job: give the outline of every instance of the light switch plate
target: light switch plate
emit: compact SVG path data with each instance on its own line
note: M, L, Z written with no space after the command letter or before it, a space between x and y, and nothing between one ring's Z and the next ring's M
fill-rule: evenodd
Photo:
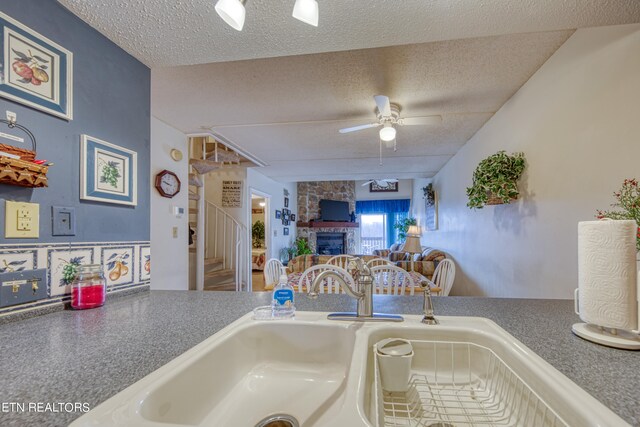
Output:
M33 203L5 201L5 238L39 238L39 204Z
M76 221L75 208L71 207L64 207L52 206L52 236L75 236L76 232Z

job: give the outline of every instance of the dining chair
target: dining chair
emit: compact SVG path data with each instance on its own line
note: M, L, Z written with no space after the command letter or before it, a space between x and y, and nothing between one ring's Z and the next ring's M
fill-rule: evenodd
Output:
M392 262L387 259L378 257L380 258L374 258L369 260L366 264L371 268L376 266L393 265L394 265Z
M352 289L356 289L355 281L346 269L333 265L325 264L320 264L308 268L301 274L296 288L296 292L305 293L309 291L313 282L319 274L325 271L331 271L341 276ZM331 277L327 277L320 285L319 289L319 293L344 293L337 280Z
M327 264L332 265L348 270L348 267L349 263L353 257L349 255L343 255L337 255L330 258L326 263Z
M275 258L270 258L266 263L263 271L265 282L265 286L271 287L276 285L283 270L284 270L284 266L280 260Z
M449 259L444 259L438 263L431 280L429 280L430 287L434 287L442 289L435 295L448 296L453 285L456 270L454 262Z
M371 272L374 279L374 293L381 294L404 295L407 290L410 295L413 295L416 285L409 272L394 265L379 265L371 268Z

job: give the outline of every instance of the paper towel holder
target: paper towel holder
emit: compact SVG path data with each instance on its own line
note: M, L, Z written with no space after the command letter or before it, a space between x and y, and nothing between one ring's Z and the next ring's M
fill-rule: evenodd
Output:
M612 328L606 328L602 326L580 322L572 325L572 332L576 335L586 340L602 345L615 348L630 350L640 350L640 335L634 332ZM574 310L576 314L580 315L578 302L579 294L579 290L577 287L574 292Z

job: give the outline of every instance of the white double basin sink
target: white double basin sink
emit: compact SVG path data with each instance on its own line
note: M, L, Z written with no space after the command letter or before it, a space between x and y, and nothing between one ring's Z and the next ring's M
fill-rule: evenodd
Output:
M326 320L327 312L297 312L294 320L256 321L248 314L98 406L71 424L75 427L88 426L190 427L195 426L256 426L262 420L274 414L286 414L296 419L300 426L456 425L520 425L627 426L623 420L489 319L470 317L439 317L440 325L430 326L420 323L421 317L407 315L402 323L370 322L343 322ZM415 343L415 353L411 368L421 375L406 395L398 396L382 391L376 373L377 365L373 350L376 341L389 337L403 338ZM446 411L441 407L452 401L452 395L459 411ZM435 400L435 395L444 383L449 388ZM495 392L483 398L484 389ZM465 398L472 406L461 403Z

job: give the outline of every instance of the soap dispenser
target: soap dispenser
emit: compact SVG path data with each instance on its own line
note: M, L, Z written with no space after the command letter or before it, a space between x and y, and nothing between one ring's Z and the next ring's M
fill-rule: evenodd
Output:
M288 284L288 279L284 268L279 278L279 282L274 289L272 297L272 309L274 317L291 317L295 314L294 297L294 290L292 286Z

